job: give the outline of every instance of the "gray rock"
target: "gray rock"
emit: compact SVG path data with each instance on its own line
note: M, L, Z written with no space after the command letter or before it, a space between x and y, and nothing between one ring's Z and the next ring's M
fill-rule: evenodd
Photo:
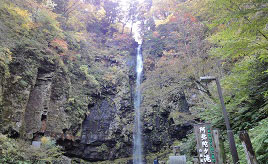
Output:
M170 156L169 158L169 162L167 163L172 164L186 164L186 156Z
M40 148L41 146L41 142L39 141L33 141L32 144L33 147L36 148Z
M72 159L69 158L65 156L62 156L62 158L59 162L59 163L56 164L71 164L72 163Z

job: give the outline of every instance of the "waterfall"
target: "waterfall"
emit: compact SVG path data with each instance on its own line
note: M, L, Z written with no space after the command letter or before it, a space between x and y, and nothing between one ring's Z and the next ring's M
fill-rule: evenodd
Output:
M133 164L142 164L142 148L141 129L141 116L140 112L141 98L141 90L140 86L141 84L141 79L143 68L143 62L142 58L141 45L139 45L137 49L137 53L136 72L136 90L134 99L135 117L133 135L134 141L133 160Z

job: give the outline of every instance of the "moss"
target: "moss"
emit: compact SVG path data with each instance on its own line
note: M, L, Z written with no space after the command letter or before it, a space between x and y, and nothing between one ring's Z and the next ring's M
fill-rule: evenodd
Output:
M122 147L122 143L121 142L117 142L115 146L116 150L118 150Z
M194 116L189 114L176 111L173 110L170 114L169 116L169 120L171 118L174 120L176 125L182 124L187 121L192 120L196 117Z
M26 88L28 85L27 81L23 80L21 80L20 79L19 84L21 87Z
M4 135L3 136L0 132L0 155L1 157L0 162L3 163L22 163L26 164L35 163L49 163L58 162L61 158L62 152L60 151L60 147L59 147L55 145L55 141L52 140L47 138L43 140L42 146L39 148L34 148L28 143L22 140L17 140L11 139Z
M98 152L108 152L109 149L108 148L106 145L107 144L102 144L101 146L97 147Z
M77 137L81 137L82 133L82 128L80 128L76 134Z
M108 159L108 161L96 162L91 162L94 164L124 164L128 163L128 161L132 160L131 156L130 158L121 158L113 161L109 161Z
M8 48L5 48L0 46L0 71L1 77L3 74L5 78L7 78L10 76L9 67L8 69L8 64L11 62L12 58L11 56L12 54Z
M177 146L181 144L181 141L177 140L175 140L172 145L175 146Z
M150 153L146 155L147 164L148 163L153 163L153 162L157 157L159 161L162 161L167 162L170 155L172 155L172 150L168 148L163 148L157 153Z

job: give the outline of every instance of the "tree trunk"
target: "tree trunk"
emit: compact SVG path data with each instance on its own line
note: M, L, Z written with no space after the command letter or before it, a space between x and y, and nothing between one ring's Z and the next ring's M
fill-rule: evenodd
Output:
M122 33L123 35L124 31L126 24L123 24L121 35Z
M131 30L130 35L132 35L133 29L133 22L132 20L131 26Z

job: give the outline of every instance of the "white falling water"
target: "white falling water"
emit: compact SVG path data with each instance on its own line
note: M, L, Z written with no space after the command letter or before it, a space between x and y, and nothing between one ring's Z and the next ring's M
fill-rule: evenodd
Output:
M136 78L136 91L134 99L135 116L134 129L133 133L134 143L133 160L133 164L142 164L142 152L143 152L142 148L141 129L141 116L140 112L141 98L141 89L140 87L141 83L141 79L143 68L143 62L142 58L141 45L139 45L137 49L137 56L136 73L137 77Z

